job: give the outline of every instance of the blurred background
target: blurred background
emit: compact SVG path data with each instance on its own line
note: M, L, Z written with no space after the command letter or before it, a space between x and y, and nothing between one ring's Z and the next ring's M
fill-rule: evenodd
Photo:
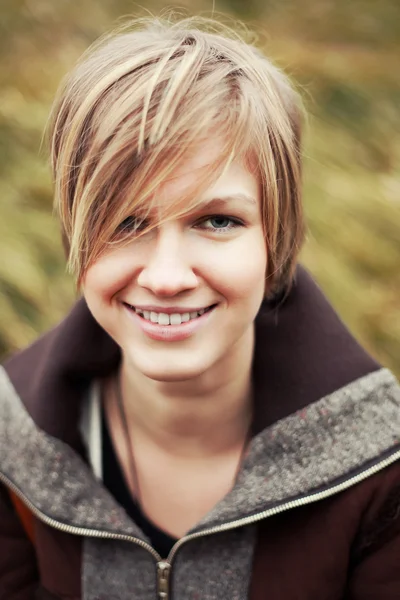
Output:
M305 205L309 228L308 240L301 261L310 269L334 306L353 333L376 358L400 375L400 80L399 73L400 27L400 1L394 0L215 0L215 12L239 19L259 32L259 44L274 62L285 69L299 88L310 116L305 142ZM160 13L172 4L147 0L140 5L123 0L1 0L0 16L0 357L26 345L64 316L76 298L74 283L66 273L57 220L52 215L52 182L45 148L41 142L52 99L60 80L91 42L131 14ZM212 1L181 1L179 5L186 13L211 15Z

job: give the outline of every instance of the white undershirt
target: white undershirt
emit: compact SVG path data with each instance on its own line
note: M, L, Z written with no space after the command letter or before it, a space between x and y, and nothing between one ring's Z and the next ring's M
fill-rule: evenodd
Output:
M83 405L80 423L80 431L88 453L89 462L97 479L103 480L102 457L102 439L101 416L100 393L100 382L94 379L90 386Z

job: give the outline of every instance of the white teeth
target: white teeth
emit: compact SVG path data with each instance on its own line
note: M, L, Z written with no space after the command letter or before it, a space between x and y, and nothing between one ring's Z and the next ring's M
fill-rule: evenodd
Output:
M178 313L169 314L160 312L159 313L152 311L143 310L130 306L135 312L146 320L165 326L168 325L179 325L183 323L187 322L193 319L197 318L205 313L207 309L201 309L198 311L187 312L182 314Z
M171 314L169 318L171 326L172 325L180 325L182 321L181 315L179 314Z
M159 313L158 318L158 324L163 325L169 325L170 323L170 318L168 314L164 313Z

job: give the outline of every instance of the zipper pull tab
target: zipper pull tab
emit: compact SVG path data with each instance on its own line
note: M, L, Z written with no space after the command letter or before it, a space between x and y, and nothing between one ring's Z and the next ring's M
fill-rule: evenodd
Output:
M169 594L169 578L171 569L171 565L166 561L162 561L157 564L157 570L158 596L159 600L168 600Z

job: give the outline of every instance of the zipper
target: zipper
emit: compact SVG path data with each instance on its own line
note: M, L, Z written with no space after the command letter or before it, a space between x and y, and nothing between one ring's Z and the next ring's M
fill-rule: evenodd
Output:
M157 582L158 600L168 600L169 594L169 579L171 571L171 564L166 561L162 561L157 563Z
M140 539L130 535L112 533L99 530L91 529L69 525L58 521L48 516L37 508L31 502L7 476L0 472L0 480L7 487L20 497L20 498L34 515L43 522L48 525L63 532L75 535L81 535L98 538L119 540L136 543L136 544L149 551L158 562L162 560L161 556L157 553L151 545Z
M289 510L328 498L349 488L377 473L400 459L400 449L374 465L336 485L330 487L320 492L316 492L300 498L281 503L274 507L260 512L254 515L242 518L188 535L178 540L171 550L166 560L161 557L151 545L136 537L129 535L106 532L99 530L67 525L49 517L33 505L24 495L15 484L8 479L4 474L0 472L0 480L10 489L18 495L36 517L51 527L72 534L98 538L119 540L134 543L146 550L155 558L157 569L157 588L158 600L169 600L169 594L172 565L175 555L182 545L190 540L252 524L269 517Z

